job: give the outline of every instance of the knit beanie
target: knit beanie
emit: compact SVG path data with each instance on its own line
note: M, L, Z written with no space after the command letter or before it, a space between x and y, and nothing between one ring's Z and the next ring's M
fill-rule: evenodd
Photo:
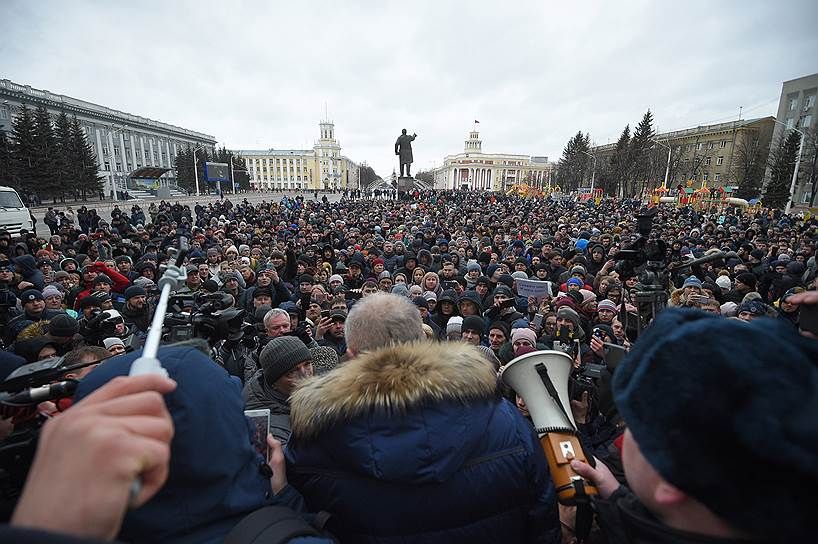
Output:
M614 312L618 312L618 308L616 304L612 301L608 299L604 299L598 303L597 307L597 311L604 310L608 310Z
M446 330L447 334L457 333L461 333L462 331L463 318L459 316L453 316L447 321Z
M43 289L42 294L45 299L52 296L58 296L63 297L63 292L54 285L48 285Z
M702 288L702 282L695 276L690 276L684 280L683 288L690 287Z
M484 319L479 316L471 315L464 318L463 319L461 330L464 331L469 330L476 331L481 337L485 328L485 323Z
M536 333L529 328L516 328L511 331L511 342L513 343L517 340L521 339L525 339L529 341L532 345L536 345Z
M715 282L718 287L722 289L729 290L732 288L732 283L729 277L724 275L717 277Z
M94 278L93 282L93 286L101 283L105 283L111 285L113 285L113 283L109 276L105 274L99 274Z
M125 290L124 295L124 299L128 300L133 297L140 296L147 296L146 290L142 287L138 285L132 285Z
M477 262L471 261L466 265L466 268L467 272L478 271L476 272L481 272L481 268L479 264Z
M285 374L303 362L312 362L311 352L299 338L292 336L282 336L270 340L262 350L259 356L259 361L261 365L266 383L271 385Z
M48 324L48 332L53 337L65 338L74 336L79 331L79 326L76 319L67 314L58 314L51 319Z
M752 289L756 289L755 288L757 280L754 274L749 272L743 272L745 273L738 274L735 279L738 282L740 282L746 285Z

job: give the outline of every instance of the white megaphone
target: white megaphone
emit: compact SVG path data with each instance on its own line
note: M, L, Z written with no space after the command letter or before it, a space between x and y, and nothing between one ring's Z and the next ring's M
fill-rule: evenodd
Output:
M561 351L543 351L528 353L514 359L503 368L501 374L502 380L523 399L530 414L548 462L560 502L567 505L574 505L579 495L593 495L597 493L596 488L576 474L569 464L574 459L593 464L593 459L585 455L576 433L576 426L571 409L568 391L569 378L573 368L573 358Z

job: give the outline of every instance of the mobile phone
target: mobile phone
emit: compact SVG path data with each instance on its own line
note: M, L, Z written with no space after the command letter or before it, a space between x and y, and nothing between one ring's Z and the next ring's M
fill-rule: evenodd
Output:
M269 457L269 448L267 444L267 434L269 433L270 421L271 418L270 409L258 409L254 410L245 410L244 414L251 422L252 426L251 437L251 441L255 449L263 456L266 461Z
M513 299L508 299L500 303L499 307L502 309L509 308L515 306L515 300Z
M536 313L532 321L532 324L538 329L542 327L543 318L543 314L539 313Z
M625 356L626 352L625 348L616 344L604 342L605 350L605 362L608 368L612 371L615 369Z
M456 289L458 285L458 282L449 280L448 281L444 281L443 286L444 284L444 289Z
M322 310L321 313L321 317L324 318L329 318L331 313L330 310Z
M818 336L818 305L814 304L807 305L801 305L799 313L799 329L803 331L809 332L817 336Z

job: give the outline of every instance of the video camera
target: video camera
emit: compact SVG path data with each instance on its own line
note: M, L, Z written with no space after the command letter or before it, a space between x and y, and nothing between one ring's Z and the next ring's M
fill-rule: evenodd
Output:
M175 343L197 337L206 339L211 346L226 340L240 340L246 333L243 321L245 310L233 306L234 300L231 294L219 292L215 293L199 293L195 295L178 295L170 298L169 308L175 310L167 314L163 331L163 340L167 343Z

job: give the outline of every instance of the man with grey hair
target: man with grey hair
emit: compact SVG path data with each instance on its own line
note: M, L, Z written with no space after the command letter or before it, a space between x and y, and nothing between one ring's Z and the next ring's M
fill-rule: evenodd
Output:
M343 541L497 542L524 542L559 543L560 532L555 493L543 451L533 430L512 404L496 395L496 369L474 347L462 342L426 342L419 310L407 297L378 292L355 303L346 320L345 331L349 361L321 376L304 379L290 397L292 436L286 451L290 481L314 509L332 513L334 534Z
M405 297L384 293L376 293L360 300L355 304L346 319L345 334L348 354L350 358L362 353L393 345L419 341L425 338L422 327L422 323L418 309Z

